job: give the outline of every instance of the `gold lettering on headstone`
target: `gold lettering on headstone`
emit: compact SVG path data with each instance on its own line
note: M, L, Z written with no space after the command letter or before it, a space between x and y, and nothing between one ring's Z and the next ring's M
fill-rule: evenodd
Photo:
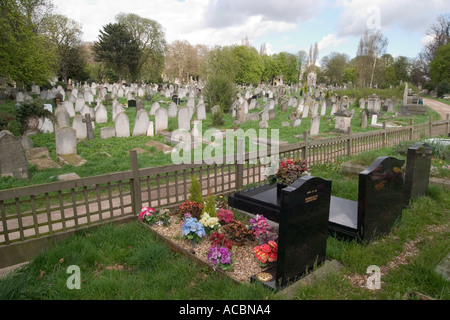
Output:
M308 203L314 201L316 201L318 198L318 194L312 195L310 194L316 193L319 191L316 189L313 190L311 190L307 192L307 195L311 195L310 196L305 198L305 202Z

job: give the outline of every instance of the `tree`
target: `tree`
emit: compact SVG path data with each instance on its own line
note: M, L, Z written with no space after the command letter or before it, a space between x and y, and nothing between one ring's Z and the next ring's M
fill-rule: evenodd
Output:
M124 74L127 70L130 72L131 79L132 81L136 79L138 70L139 50L139 45L132 35L122 24L116 23L111 23L104 26L99 35L98 41L94 42L93 52L94 51L96 61L105 63L113 69L117 73L119 82L121 82Z
M255 48L245 45L239 46L233 46L231 49L234 56L239 65L237 71L235 79L236 83L248 84L252 84L256 85L261 79L263 71L263 65L260 56Z
M127 29L132 36L133 40L136 41L138 48L138 56L135 65L135 77L140 80L144 74L149 74L153 80L161 74L164 69L164 60L167 43L166 43L164 31L162 27L157 21L147 18L143 18L136 14L129 14L121 13L116 16L116 21Z
M84 69L87 63L86 55L81 38L82 34L82 27L79 23L60 14L46 15L42 21L39 28L39 33L43 34L49 38L50 42L54 47L57 56L58 70L58 75L61 76L62 80L67 83L69 78L73 78L79 80L85 80L87 75Z
M37 28L33 21L33 8L30 3L27 12L23 7L21 1L0 0L0 77L4 77L10 81L15 81L20 89L26 84L42 84L46 83L52 74L54 59L54 53L48 42L47 38L36 33Z
M410 80L411 78L410 73L411 75L411 63L409 59L407 57L403 56L399 56L394 59L394 61L393 66L395 70L396 80L397 78L397 84L399 84L399 81L406 82Z
M430 62L433 60L439 47L444 45L450 43L450 13L445 13L447 14L442 14L438 16L437 21L428 29L427 34L431 40L426 44L424 50L421 54L422 57L425 61Z
M166 60L165 67L166 75L173 79L178 78L180 81L187 82L189 81L191 76L198 76L199 72L199 61L198 52L196 48L186 41L181 41L177 40L170 44L167 49Z
M321 59L322 70L324 75L328 80L328 84L340 84L343 82L344 74L344 70L346 69L349 59L348 55L335 52L333 52L326 56Z
M450 43L437 48L434 59L430 62L430 73L431 77L435 83L440 83L445 80L450 81Z
M369 87L372 87L376 68L377 61L378 57L382 55L385 51L388 43L387 39L378 31L373 32L368 30L366 30L364 34L361 38L359 44L357 52L357 56L359 57L357 65L359 75L359 79L360 85L367 86L367 79L369 83Z

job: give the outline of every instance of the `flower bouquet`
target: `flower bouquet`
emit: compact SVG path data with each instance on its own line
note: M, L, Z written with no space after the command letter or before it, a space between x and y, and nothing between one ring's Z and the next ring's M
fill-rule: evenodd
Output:
M155 214L155 208L143 207L142 208L139 214L139 219L151 225L154 225L157 220L157 218Z
M278 169L275 174L268 177L268 181L272 184L276 182L277 183L285 186L289 186L299 178L305 175L308 175L308 168L306 160L296 159L297 160L288 159L280 161Z
M204 212L201 217L200 222L204 227L206 232L209 233L210 233L217 230L219 226L219 218L215 217L211 217L207 212Z
M212 246L209 251L207 258L208 262L214 266L215 267L220 267L222 270L227 271L233 271L233 264L232 266L233 260L231 254L228 248L224 247Z
M234 219L234 215L232 211L231 210L223 209L219 209L217 213L217 216L221 224L226 224L231 223Z
M250 227L253 231L253 233L255 237L261 245L269 242L270 241L275 241L279 238L273 227L268 223L267 218L266 218L262 215L256 215L256 217L251 219L250 219L249 223Z
M205 230L203 224L198 221L197 218L189 217L184 220L184 221L181 228L182 230L182 236L186 238L187 239L192 241L194 245L201 240L202 237L206 235Z
M262 244L264 245L254 247L254 251L255 257L259 260L261 267L267 267L269 264L277 261L277 254L278 246L276 242L274 241L270 241L266 244Z

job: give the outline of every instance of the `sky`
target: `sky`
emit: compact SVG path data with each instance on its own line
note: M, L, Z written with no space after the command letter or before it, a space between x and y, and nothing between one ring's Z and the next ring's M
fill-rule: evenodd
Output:
M283 52L296 53L302 49L309 53L310 46L317 42L319 49L318 65L322 58L332 52L345 53L351 58L355 57L359 41L365 30L380 31L388 40L387 52L394 56L405 56L414 59L422 50L424 45L429 39L427 32L430 26L436 22L438 15L450 12L450 0L304 0L121 0L79 0L75 1L53 0L55 11L82 24L84 41L92 42L98 39L99 32L106 24L116 22L115 16L120 13L133 13L159 22L165 31L166 39L169 44L176 40L187 40L191 45L202 44L212 47L216 45L223 46L241 44L243 39L247 37L251 45L259 50L264 43L268 54Z

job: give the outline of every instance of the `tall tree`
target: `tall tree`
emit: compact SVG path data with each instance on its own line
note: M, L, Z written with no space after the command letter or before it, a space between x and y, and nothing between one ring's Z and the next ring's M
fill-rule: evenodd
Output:
M434 82L437 84L445 80L450 81L450 43L439 47L436 51L434 59L430 62L430 74Z
M47 38L36 33L37 28L31 18L31 13L27 14L22 5L21 1L4 0L0 0L0 77L4 77L10 81L15 81L20 88L27 84L45 84L52 74L54 59L54 53L51 47L49 47ZM30 7L29 12L32 12Z
M348 55L335 52L333 52L328 55L322 58L321 61L323 75L328 79L328 83L333 84L341 84L343 81L344 71L347 66L349 59Z
M74 78L78 80L83 80L87 77L83 69L86 65L86 58L81 38L82 36L82 27L79 23L60 14L55 14L51 15L47 15L42 21L39 28L39 33L46 35L49 39L51 43L55 48L57 54L58 66L58 73L61 77L66 84L69 78Z
M176 40L172 44L168 45L167 50L165 67L166 75L173 79L178 78L180 82L188 82L191 76L197 76L199 72L199 60L198 53L197 49L184 39L184 41Z
M139 54L136 69L136 74L137 78L142 78L143 74L149 74L150 72L152 78L161 74L164 68L164 58L167 44L165 38L165 33L161 25L157 21L147 18L143 18L136 14L129 14L121 13L116 16L116 21L120 24L124 25L137 43L139 48Z
M357 52L357 56L359 57L357 65L359 69L359 76L360 84L366 85L367 78L369 74L369 87L372 87L378 58L383 54L384 54L387 47L388 41L378 30L373 32L373 31L366 30L360 40Z
M237 71L235 79L236 83L248 84L252 84L256 85L261 79L262 74L263 70L263 65L260 56L258 52L255 48L245 45L239 46L233 46L231 49L239 65Z
M429 36L430 40L426 45L421 55L422 58L429 63L433 60L436 54L437 49L441 46L450 43L450 13L445 13L447 14L442 14L437 17L437 21L432 25L430 27L427 31L427 35Z
M93 49L96 61L102 62L106 64L110 67L117 73L119 82L121 82L126 71L130 72L131 80L134 81L137 76L137 68L139 57L139 45L130 32L126 29L124 25L117 23L111 23L104 26L100 33L97 41L95 41Z

